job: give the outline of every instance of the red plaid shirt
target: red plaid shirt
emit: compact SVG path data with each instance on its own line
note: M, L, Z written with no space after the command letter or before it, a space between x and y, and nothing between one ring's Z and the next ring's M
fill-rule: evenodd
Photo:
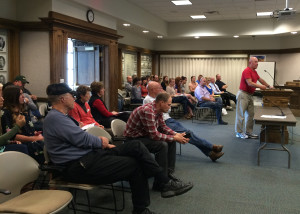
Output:
M146 104L135 109L130 116L127 122L126 128L124 132L124 136L132 138L142 137L146 136L154 140L170 142L174 140L174 135L177 134L173 130L166 126L161 113L156 112L156 105L154 100L154 102Z

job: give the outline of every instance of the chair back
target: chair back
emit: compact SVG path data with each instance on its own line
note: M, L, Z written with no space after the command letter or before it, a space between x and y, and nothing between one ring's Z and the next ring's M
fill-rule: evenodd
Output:
M88 128L86 131L86 132L95 136L99 137L99 136L108 138L109 141L111 141L111 137L112 138L110 134L108 132L101 128L97 126L95 126Z
M0 188L10 190L11 194L7 196L0 194L0 203L6 201L19 195L22 188L27 184L34 181L38 178L40 172L39 168L39 164L32 158L28 155L20 152L12 151L8 151L6 152L0 153L0 171L1 169L0 178Z
M115 138L116 137L123 137L123 133L124 133L126 127L126 123L123 121L119 119L114 119L111 123L112 132Z

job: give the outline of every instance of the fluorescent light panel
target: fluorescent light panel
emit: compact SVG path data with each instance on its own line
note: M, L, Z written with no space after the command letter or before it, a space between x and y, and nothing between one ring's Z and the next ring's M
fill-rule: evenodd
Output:
M292 34L297 34L299 32L294 31L292 32L290 33Z
M143 33L149 33L149 31L147 30L143 30Z
M273 13L274 12L257 12L257 16L271 16Z
M123 26L128 27L131 25L127 23L124 23Z
M188 0L175 0L177 1L172 1L172 3L178 6L181 5L192 5L192 3Z
M156 37L160 39L164 37L160 35Z
M193 19L204 19L207 17L204 15L191 15L190 17Z

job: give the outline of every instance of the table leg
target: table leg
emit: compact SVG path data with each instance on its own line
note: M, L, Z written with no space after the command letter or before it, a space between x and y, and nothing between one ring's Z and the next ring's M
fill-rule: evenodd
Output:
M284 126L281 126L281 145L283 149L283 150L288 152L288 168L290 168L290 164L291 154L289 150L288 150L284 144Z

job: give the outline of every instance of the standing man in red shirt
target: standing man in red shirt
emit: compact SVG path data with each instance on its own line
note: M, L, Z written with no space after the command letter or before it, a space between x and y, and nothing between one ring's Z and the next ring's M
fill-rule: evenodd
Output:
M255 70L258 66L258 59L255 57L251 57L249 60L249 65L243 72L241 78L240 86L237 95L236 115L235 126L236 137L244 139L250 138L257 139L259 135L253 134L253 123L254 111L253 94L257 88L264 90L268 88L274 88L268 84L258 75L256 70ZM243 133L244 125L246 130ZM261 84L257 84L258 80ZM245 119L245 124L244 122Z

